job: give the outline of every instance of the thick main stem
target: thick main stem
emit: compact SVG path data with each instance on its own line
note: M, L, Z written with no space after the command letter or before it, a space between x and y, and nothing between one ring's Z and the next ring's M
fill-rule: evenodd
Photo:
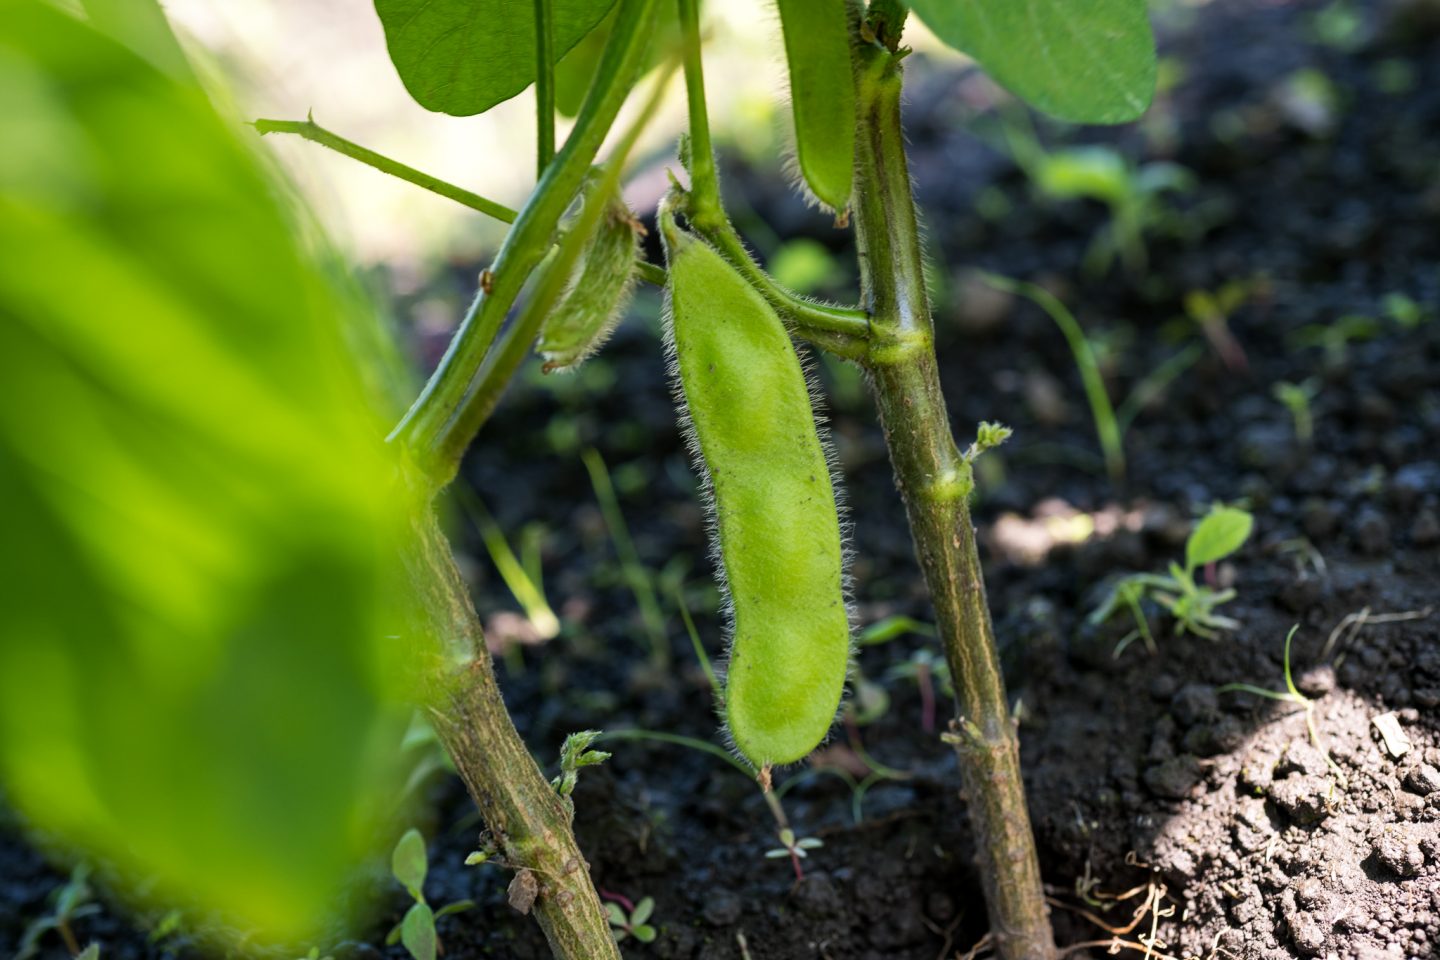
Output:
M446 647L463 653L463 667L448 656L429 666L431 722L456 765L507 867L517 872L529 871L538 892L532 908L557 960L620 960L605 914L572 831L570 809L539 770L506 711L468 589L454 563L448 543L429 513L417 523L416 538L404 556L410 588L415 592L420 617L416 629L438 634Z
M1020 774L1018 740L1006 699L969 509L970 467L956 448L939 382L931 318L924 284L922 255L900 120L900 58L877 42L858 48L859 128L857 147L856 224L864 299L871 312L871 349L866 360L897 483L905 503L918 558L928 586L956 693L956 747L996 951L1007 960L1051 960L1055 951Z

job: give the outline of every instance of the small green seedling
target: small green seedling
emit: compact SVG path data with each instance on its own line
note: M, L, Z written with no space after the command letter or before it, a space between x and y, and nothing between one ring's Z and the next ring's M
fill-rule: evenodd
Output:
M857 637L858 646L867 646L883 644L908 634L931 638L937 636L934 625L903 615L890 615L864 628Z
M1381 307L1385 316L1394 321L1402 330L1411 331L1417 329L1432 318L1430 311L1406 294L1398 292L1391 292L1382 298Z
M1172 231L1181 219L1168 203L1166 196L1193 190L1196 177L1188 170L1174 163L1154 162L1136 166L1113 148L1091 145L1050 152L1037 151L1031 162L1022 164L1044 196L1055 201L1086 199L1102 203L1109 209L1110 221L1095 237L1085 255L1085 269L1095 275L1106 273L1117 259L1131 275L1143 274L1148 265L1147 236Z
M298 960L334 960L333 956L328 954L322 955L320 948L316 946L312 946L303 958L298 958Z
M612 935L618 943L631 936L643 943L649 943L655 940L657 935L656 928L648 923L655 906L654 899L648 896L644 897L637 903L632 903L629 899L616 894L607 894L610 898L605 904L606 913L612 928Z
M524 538L522 545L523 559L515 554L501 529L478 494L461 484L458 488L461 502L472 519L495 566L539 638L549 640L558 635L561 627L560 622L547 600L540 574L539 551L533 537Z
M58 933L71 955L78 956L82 951L73 929L74 921L100 912L100 906L93 902L93 891L88 881L91 871L89 865L82 862L74 868L68 881L52 893L53 909L47 914L31 922L24 931L14 960L28 960L38 953L41 939L52 930Z
M387 945L402 944L414 960L435 960L439 949L435 924L443 917L473 908L476 903L468 899L453 902L436 911L432 910L423 893L423 887L428 871L428 858L425 840L419 831L413 828L403 834L392 852L392 874L409 892L414 902L400 922L393 927L385 941Z
M804 880L803 868L800 861L808 856L807 851L823 847L823 841L813 837L805 837L797 838L793 830L786 826L779 831L777 836L783 846L765 851L766 859L790 858L798 882Z
M1184 566L1171 562L1168 574L1133 574L1118 581L1105 600L1089 617L1089 623L1098 625L1107 621L1122 608L1131 612L1137 622L1137 631L1123 639L1117 647L1116 655L1137 637L1143 636L1153 652L1154 646L1140 601L1144 597L1152 598L1174 617L1177 636L1189 632L1205 638L1214 638L1218 632L1238 628L1238 621L1216 614L1216 608L1234 598L1234 589L1216 590L1196 582L1197 571L1235 553L1249 537L1253 528L1253 515L1236 507L1215 506L1196 526L1187 540Z
M1038 285L1016 281L999 275L986 273L984 281L999 290L1026 297L1042 308L1060 329L1068 344L1080 375L1102 450L1108 474L1116 483L1124 478L1125 458L1122 432L1103 379L1092 342L1073 315L1057 297Z
M587 730L569 734L566 738L561 747L561 773L552 780L552 785L560 796L571 806L571 812L573 818L573 804L571 797L578 782L578 771L584 767L598 765L611 758L611 753L589 749L602 735L601 731Z
M1198 359L1199 347L1195 345L1179 351L1138 382L1117 409L1113 406L1102 375L1097 338L1087 335L1071 311L1057 297L1038 285L1014 280L997 274L987 273L983 277L986 283L1004 291L1026 297L1046 312L1065 337L1081 377L1108 475L1115 483L1123 480L1126 467L1124 439L1129 427L1141 410Z
M1374 339L1382 333L1381 325L1374 317L1350 313L1328 324L1312 324L1304 326L1295 331L1289 340L1293 347L1304 348L1315 347L1323 350L1327 369L1339 369L1347 363L1350 344Z
M174 935L181 930L183 917L179 909L171 909L164 914L150 931L147 938L151 944L157 944Z
M1335 775L1342 786L1346 783L1346 777L1332 757L1320 737L1314 718L1315 702L1301 693L1293 681L1291 666L1291 647L1293 639L1299 628L1299 624L1294 624L1286 636L1283 661L1284 677L1286 689L1282 691L1270 690L1246 683L1229 683L1218 688L1217 693L1242 692L1273 700L1296 703L1304 709L1308 735L1312 744L1323 756L1327 765Z
M942 656L927 648L919 648L907 659L896 664L887 671L886 678L914 680L920 693L922 706L921 719L921 728L928 735L936 730L936 686L948 696L953 696L948 665Z
M1184 307L1187 317L1196 324L1217 355L1232 373L1248 372L1248 359L1243 348L1229 328L1229 318L1255 294L1259 280L1232 280L1213 291L1199 289L1190 291L1184 298Z
M1272 388L1272 394L1276 400L1286 407L1292 418L1297 441L1304 447L1309 447L1313 439L1313 428L1314 424L1311 403L1319 393L1319 383L1313 378L1308 378L1298 384L1284 381L1276 382Z

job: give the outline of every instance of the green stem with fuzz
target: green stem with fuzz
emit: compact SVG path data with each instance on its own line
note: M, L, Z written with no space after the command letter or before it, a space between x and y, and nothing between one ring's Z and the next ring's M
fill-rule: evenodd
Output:
M639 70L648 45L654 0L620 0L609 40L591 88L572 131L517 218L488 274L489 290L483 288L433 375L412 407L392 434L439 489L455 475L461 456L498 399L498 393L530 346L528 342L515 349L510 337L499 357L491 348L509 310L529 276L550 249L562 214L576 195Z
M710 134L703 77L703 69L699 23L699 0L678 0L682 51L688 102L689 129L688 168L691 178L691 203L696 213L698 227L725 220L720 203L717 172Z
M276 133L294 134L390 175L457 202L464 206L505 223L513 223L519 214L511 208L392 159L346 139L316 124L312 117L304 121L258 119L252 124L261 135ZM667 280L663 267L643 260L636 260L636 269L640 278L656 286L663 286Z
M418 522L415 537L404 556L408 580L422 616L414 629L437 636L464 655L462 666L446 656L429 666L429 719L454 762L505 862L517 871L530 871L539 889L532 909L556 960L620 960L607 919L572 830L570 810L535 763L506 710L468 589L455 565L450 547L430 514Z
M860 43L857 50L858 125L855 215L863 298L872 315L870 349L865 361L920 564L927 582L956 695L958 733L948 738L956 747L996 951L1005 960L1052 960L1055 952L1020 772L1018 740L1006 698L969 508L970 466L955 444L939 382L931 316L923 277L921 245L900 120L901 58L879 42Z

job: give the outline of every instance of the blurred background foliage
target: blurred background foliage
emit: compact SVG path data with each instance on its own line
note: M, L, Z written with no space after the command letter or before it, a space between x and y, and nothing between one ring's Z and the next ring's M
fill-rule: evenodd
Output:
M246 129L217 113L149 3L88 2L95 18L145 57L55 5L32 0L0 0L0 371L0 497L6 520L0 563L0 770L9 799L40 829L125 872L124 888L168 904L194 905L247 936L301 941L336 911L361 859L389 847L403 773L397 760L413 696L413 663L427 652L401 625L409 621L391 569L415 507L383 437L395 414L391 369L373 308L333 265L312 225L292 208Z

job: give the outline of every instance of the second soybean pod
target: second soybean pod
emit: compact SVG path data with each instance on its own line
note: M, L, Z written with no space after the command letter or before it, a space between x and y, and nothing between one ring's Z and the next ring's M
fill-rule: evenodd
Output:
M668 335L699 466L711 488L714 532L733 617L724 699L726 726L736 748L759 768L800 760L825 738L841 700L849 662L849 619L844 596L842 532L827 459L816 428L808 387L795 348L775 311L720 254L703 241L679 231L666 213L662 219L670 275Z

